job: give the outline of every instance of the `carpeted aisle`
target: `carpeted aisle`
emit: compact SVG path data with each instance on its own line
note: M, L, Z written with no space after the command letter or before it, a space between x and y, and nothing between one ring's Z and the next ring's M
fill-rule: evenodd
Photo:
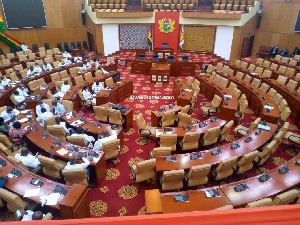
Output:
M145 214L145 198L144 191L149 187L142 186L140 193L137 193L137 183L129 187L129 183L133 181L129 168L129 166L144 160L149 159L148 154L157 144L152 140L147 146L143 141L140 141L136 121L133 126L124 136L124 146L116 162L116 169L109 163L107 163L107 175L100 187L89 190L90 211L91 217L106 216L104 217L118 216L141 215ZM134 79L134 87L133 96L141 99L131 99L129 98L119 103L133 109L133 113L134 117L142 112L147 123L151 121L151 110L155 110L159 108L163 105L168 105L175 102L172 100L156 100L142 99L145 96L173 96L173 82L175 78L171 78L170 84L156 85L150 82L149 77L144 75L136 74L131 73L130 67L118 66L122 78ZM262 170L272 169L282 164L287 160L292 159L293 152L288 150L288 154L282 151L279 153L275 153L272 157L274 161L269 160ZM247 109L243 122L251 122L256 118L251 110ZM197 101L196 105L199 109L199 105L204 102L210 102L210 100L200 94ZM204 120L201 116L201 111L195 111L191 113L193 119ZM255 167L248 173L248 177L255 176L259 173ZM228 179L231 182L238 181L237 177L234 176ZM93 114L86 112L85 117L94 118ZM231 142L236 139L232 134L227 141ZM211 182L209 186L218 185L216 182ZM292 130L296 129L295 125L290 125ZM279 148L284 148L284 145ZM186 77L181 79L188 79Z

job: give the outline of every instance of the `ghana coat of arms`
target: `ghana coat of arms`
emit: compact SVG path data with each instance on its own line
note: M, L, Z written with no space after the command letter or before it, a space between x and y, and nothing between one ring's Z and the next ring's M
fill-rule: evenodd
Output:
M174 20L167 18L163 18L165 19L162 19L158 21L159 25L159 30L164 33L168 33L173 32L174 28L175 30L174 26L175 22Z

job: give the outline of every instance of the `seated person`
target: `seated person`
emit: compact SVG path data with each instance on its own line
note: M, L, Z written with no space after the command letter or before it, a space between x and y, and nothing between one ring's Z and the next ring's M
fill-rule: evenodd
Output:
M28 221L39 220L43 220L41 219L45 216L44 215L41 211L37 211L35 212L31 210L25 210L27 211L23 214L22 212L21 216L18 216L17 219L19 221Z
M41 100L40 101L39 99L38 104L36 107L36 112L37 118L41 113L41 108L45 108L47 112L50 112L50 108L49 105L48 105Z
M14 123L12 128L9 129L9 138L11 142L12 142L14 146L19 146L24 144L25 143L24 136L26 133L30 132L30 129L21 129L21 123L17 121L17 122Z
M15 101L21 106L19 107L23 109L26 108L25 98L22 94L21 96L20 93L16 90L13 91Z
M65 58L65 62L66 66L70 66L72 63L71 58L67 58L66 60Z
M66 113L66 111L63 105L60 103L56 101L53 101L52 103L54 114L58 115Z
M34 69L36 75L41 75L42 73L42 69L38 63L36 63L36 65Z
M84 157L81 157L81 158L83 161L83 163L78 163L77 165L75 156L71 155L68 162L64 168L65 169L73 169L84 168L87 175L88 180L89 178L89 170L88 166L90 165L90 161Z
M52 126L59 126L63 127L66 133L66 134L70 134L70 132L74 132L75 131L71 128L67 128L66 125L66 123L61 121L61 118L60 117L56 117L55 120L55 124Z
M78 127L76 130L76 133L75 133L70 136L82 136L84 137L88 147L93 147L92 141L93 143L95 140L93 136L90 136L84 133L84 131L82 127Z
M81 66L82 70L88 70L92 69L92 66L88 63L85 61L84 60L82 67Z
M58 64L58 69L62 69L66 67L65 61L63 61Z
M102 135L101 133L98 137L98 140L95 142L93 150L102 150L102 144L109 141L115 140L117 139L117 135L114 133L111 135L109 135L107 130L103 130Z
M63 84L60 86L58 86L60 90L55 94L53 96L56 98L63 98L67 91L69 91L71 87L70 86L68 82L68 80L65 80Z
M36 118L39 123L43 128L44 126L44 121L54 115L53 114L52 112L45 111L47 110L45 108L41 108L41 114Z
M119 82L120 81L120 77L118 71L115 71L111 74L113 74L113 78L114 82Z
M95 79L95 81L92 86L92 90L94 94L96 94L105 88L103 86L99 81L99 79Z
M24 96L25 98L30 95L27 93L29 92L28 87L27 89L25 85L21 83L20 85L19 83L19 86L16 90L18 91L20 95Z
M30 66L28 71L27 72L27 76L28 78L32 77L36 75L36 71L34 70L33 66Z
M96 100L94 96L92 95L87 86L84 86L83 89L82 93L83 97L88 104L92 104L90 103L96 104Z
M81 63L82 63L82 58L78 52L74 58L74 62L78 64Z
M4 89L6 87L4 86L10 85L8 84L12 81L4 76L1 76L0 79L0 89Z
M104 69L100 66L98 66L98 70L100 70L104 73L102 74L109 74L109 72Z
M72 58L71 54L66 51L63 53L63 57L66 58Z
M51 64L49 63L44 62L43 65L43 70L47 72L49 72L53 70L53 68Z
M5 135L8 136L8 132L9 128L7 124L5 123L4 122L4 118L2 117L0 117L0 132Z
M100 66L100 65L99 61L95 58L94 57L93 62L95 66L96 67Z
M23 51L28 50L28 47L24 41L21 46L20 46L22 50Z
M16 109L14 109L10 106L8 106L7 109L0 114L0 117L3 117L5 123L9 124L9 126L13 126L14 122L18 121L17 120L17 116L21 113Z

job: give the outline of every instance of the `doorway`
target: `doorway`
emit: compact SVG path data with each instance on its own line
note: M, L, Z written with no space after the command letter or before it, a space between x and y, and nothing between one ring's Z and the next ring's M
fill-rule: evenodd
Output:
M96 52L95 50L94 39L93 34L89 32L87 32L88 41L89 51Z

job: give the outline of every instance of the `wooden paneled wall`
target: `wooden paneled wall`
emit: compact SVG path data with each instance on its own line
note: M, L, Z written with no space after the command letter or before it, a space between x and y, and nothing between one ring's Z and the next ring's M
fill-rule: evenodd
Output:
M204 51L213 52L214 48L215 34L216 28L214 27L193 26L184 26L184 40L183 49L186 50L191 50Z
M63 43L64 42L78 41L87 41L87 27L82 24L81 14L80 11L84 0L44 0L45 11L47 22L47 28L18 29L14 30L7 30L6 33L10 35L14 38L22 42L24 41L27 45L31 47L35 42L40 47L42 47L44 42L49 42L50 47L52 48L56 47L56 43L59 42ZM10 52L8 45L1 41L0 42L0 46L4 51L6 53ZM2 4L0 10L1 15L5 15L3 13Z
M270 47L278 46L280 51L285 48L289 49L289 54L293 52L293 51L296 46L300 47L300 33L293 32L296 18L298 10L300 6L300 0L290 0L290 3L282 3L282 1L276 0L264 0L263 2L264 14L263 12L260 28L258 29L255 37L252 55L254 55L258 52L259 46L272 46Z
M237 59L240 59L242 48L243 43L243 39L250 36L256 35L257 29L256 27L257 17L255 16L249 20L243 27L235 27L234 30L230 57L230 61L232 62Z
M95 51L98 51L96 52L104 54L103 36L102 29L102 25L100 24L94 24L92 20L91 20L89 16L87 16L87 31L93 34L94 39Z

